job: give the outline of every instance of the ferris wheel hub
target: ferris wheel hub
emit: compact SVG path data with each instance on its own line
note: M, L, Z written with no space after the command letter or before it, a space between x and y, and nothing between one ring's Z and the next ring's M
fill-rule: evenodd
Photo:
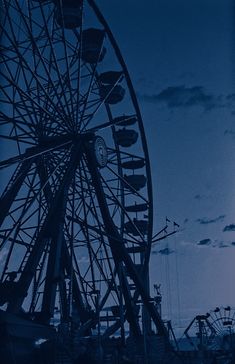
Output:
M107 147L105 142L103 138L99 136L95 136L93 140L92 141L92 147L95 157L97 163L100 168L104 168L106 165L108 160L108 156Z

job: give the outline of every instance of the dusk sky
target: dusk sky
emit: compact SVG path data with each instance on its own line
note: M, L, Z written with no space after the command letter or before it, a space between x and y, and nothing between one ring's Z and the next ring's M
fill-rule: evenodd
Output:
M229 305L235 308L235 138L235 0L95 0L107 21L119 46L130 74L138 99L143 118L150 158L154 197L154 235L165 226L166 217L170 220L167 232L172 233L174 220L179 226L179 232L153 246L150 267L151 290L154 295L153 284L160 284L163 297L163 317L172 320L176 334L180 334L197 314L203 314L216 307ZM120 109L120 116L126 110ZM5 153L4 147L4 143L0 146ZM116 67L110 64L110 70Z
M130 73L138 98L143 117L151 161L153 188L154 186L154 232L158 231L165 225L165 217L180 224L180 233L154 246L152 255L151 268L152 283L161 283L163 296L163 313L165 317L172 318L175 326L184 326L197 314L202 313L221 305L235 306L234 276L235 246L235 152L235 18L234 0L156 0L136 1L100 0L96 2L105 16L120 47Z

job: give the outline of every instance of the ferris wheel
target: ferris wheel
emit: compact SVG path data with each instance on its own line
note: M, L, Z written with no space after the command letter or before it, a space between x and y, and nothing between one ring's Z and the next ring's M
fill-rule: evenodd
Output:
M200 349L207 350L230 350L234 349L235 343L235 309L230 306L224 307L217 307L213 310L209 311L206 315L200 315L196 316L185 331L184 333L186 337L191 345L196 350Z
M212 347L219 349L230 350L234 348L235 340L235 309L229 305L225 307L217 307L209 312L209 318L210 322L216 333L215 337L212 343Z
M151 175L147 148L143 125L135 93L124 61L108 25L93 0L1 0L1 60L0 67L1 87L0 132L1 154L0 245L1 273L0 300L1 310L11 314L23 314L34 322L48 324L57 318L58 322L66 322L76 317L78 327L86 333L97 328L98 322L102 321L102 334L108 336L120 330L125 337L127 329L136 335L141 334L139 305L146 307L160 334L165 335L164 326L148 292L148 268L151 245L153 217Z

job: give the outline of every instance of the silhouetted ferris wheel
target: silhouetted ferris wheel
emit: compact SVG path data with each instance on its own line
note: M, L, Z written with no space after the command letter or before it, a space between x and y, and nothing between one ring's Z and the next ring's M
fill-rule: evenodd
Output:
M235 310L230 305L225 307L217 307L209 312L205 315L199 315L194 318L184 333L189 341L189 342L196 350L200 349L207 350L228 350L234 350L235 344Z
M139 306L144 305L155 323L160 334L165 334L164 327L148 291L148 266L150 254L152 233L152 197L151 176L146 141L141 117L134 90L125 64L110 29L93 0L1 0L1 61L0 65L1 85L0 133L1 153L1 207L0 211L1 267L0 303L2 310L11 314L22 314L32 321L47 324L55 320L67 322L76 318L77 326L86 333L97 329L100 322L103 335L109 336L120 330L124 336L127 329L138 336L141 332Z
M216 333L215 337L211 345L215 348L223 350L232 350L233 347L234 349L235 341L235 309L229 305L224 307L217 307L213 310L211 310L209 314L209 318L210 322Z

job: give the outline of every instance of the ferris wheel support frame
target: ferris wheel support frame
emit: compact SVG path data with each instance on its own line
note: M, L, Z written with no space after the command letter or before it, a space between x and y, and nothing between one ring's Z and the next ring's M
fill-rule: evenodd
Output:
M154 306L150 296L149 296L147 287L145 287L145 283L140 277L132 261L125 248L124 243L117 230L117 229L112 220L107 206L107 203L104 197L104 192L100 180L99 173L97 168L94 164L94 160L90 155L88 150L86 153L88 160L88 164L95 188L97 192L97 195L104 223L105 223L106 230L108 233L110 246L116 263L122 262L126 265L127 270L135 284L138 292L141 296L142 300L154 322L158 330L159 334L168 337L166 329L159 314ZM133 321L134 315L132 311L131 316L132 317L130 322L133 326L137 328L134 319ZM136 333L139 331L137 329Z

